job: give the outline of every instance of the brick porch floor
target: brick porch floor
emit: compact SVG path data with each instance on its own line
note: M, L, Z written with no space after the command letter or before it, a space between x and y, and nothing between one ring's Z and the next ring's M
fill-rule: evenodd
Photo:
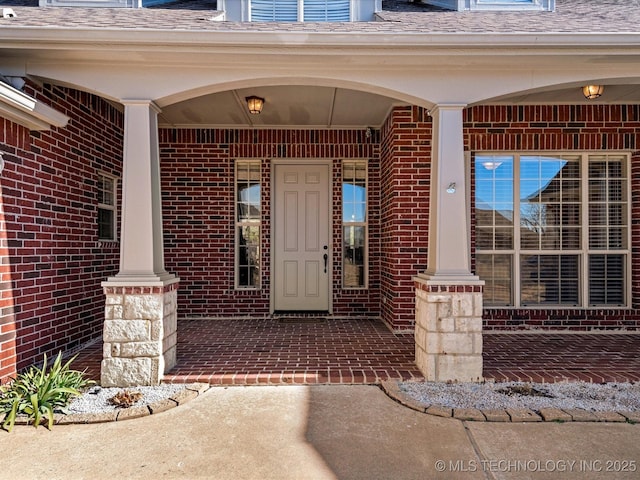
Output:
M202 382L213 384L253 384L378 383L385 379L422 380L421 374L414 364L414 334L394 335L380 321L335 319L317 321L310 319L263 320L191 320L178 322L178 365L165 376L165 382L181 383ZM498 381L524 381L549 382L582 380L591 382L640 381L640 334L596 334L512 333L506 334L484 333L484 377ZM73 368L86 371L94 379L98 381L102 347L99 343L82 351L74 363Z

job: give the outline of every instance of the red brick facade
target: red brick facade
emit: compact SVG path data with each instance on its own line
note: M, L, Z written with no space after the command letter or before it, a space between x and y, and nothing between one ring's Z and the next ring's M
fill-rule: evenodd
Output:
M100 336L104 317L104 298L100 282L117 272L118 252L117 243L98 243L97 216L97 174L101 172L121 176L123 118L121 113L105 101L89 94L48 85L27 87L26 92L70 116L68 127L39 132L29 130L0 118L0 151L6 164L1 174L0 247L1 267L0 298L0 380L41 359L44 352L50 357L60 350L73 350Z
M381 282L381 296L380 309L382 318L395 329L412 330L415 319L415 294L413 277L426 269L428 238L428 212L430 185L431 120L424 109L408 107L395 109L388 118L381 131L381 169L384 173L380 185L381 205L380 209L382 229L380 258Z
M167 269L181 278L179 309L181 317L265 316L269 314L270 273L270 243L268 234L271 224L270 179L271 159L333 159L333 304L334 316L380 316L393 330L411 330L414 322L414 303L413 276L425 269L428 217L430 125L423 109L409 108L395 111L380 132L357 130L350 131L264 130L161 130L160 135L164 210L165 254ZM235 290L233 277L234 241L233 180L234 159L256 159L262 159L263 196L262 234L262 284L259 290ZM368 160L369 204L369 281L367 290L342 288L341 253L341 159L364 159Z
M430 189L431 119L422 107L402 107L393 110L379 131L351 130L259 130L163 129L159 130L166 270L180 277L178 317L268 317L270 294L271 159L327 159L332 161L333 307L335 316L379 316L394 330L412 330L414 321L414 276L426 269ZM68 126L35 133L0 118L0 147L6 166L0 177L2 200L1 221L0 380L40 359L42 354L75 349L100 336L103 321L104 297L100 282L118 271L118 243L98 243L96 221L98 172L122 176L123 115L108 103L89 94L47 85L27 88L29 93L72 118ZM485 329L547 328L639 328L640 322L640 115L639 106L502 106L469 108L463 115L466 151L621 150L634 152L632 159L632 216L633 308L622 310L535 310L485 309ZM238 159L260 159L262 166L262 210L261 287L255 291L234 289L234 162ZM344 290L341 279L341 160L360 159L368 161L369 288Z
M333 277L333 309L335 315L359 316L378 315L379 275L378 262L380 221L378 187L379 179L378 144L362 130L343 131L313 130L175 130L165 129L160 131L160 148L164 213L164 232L166 269L180 276L179 317L217 317L268 316L270 308L271 159L331 159L332 165L333 191L332 195ZM343 289L341 262L342 228L341 193L341 159L363 159L369 163L369 244L371 263L368 289ZM234 209L234 162L238 159L260 159L262 167L262 182L261 287L254 290L235 290L234 277L235 214Z

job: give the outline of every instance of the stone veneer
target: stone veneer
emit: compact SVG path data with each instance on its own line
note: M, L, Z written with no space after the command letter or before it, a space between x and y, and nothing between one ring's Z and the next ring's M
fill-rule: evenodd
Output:
M116 286L104 286L106 298L105 317L103 337L103 359L101 365L101 386L106 387L124 387L138 385L156 385L160 383L164 373L176 365L177 353L177 301L178 281L173 281L161 286L140 287Z
M415 281L416 289L416 320L415 329L416 363L427 381L445 382L450 381L469 382L482 380L483 361L482 356L482 282L469 282L472 284L444 284L417 277Z

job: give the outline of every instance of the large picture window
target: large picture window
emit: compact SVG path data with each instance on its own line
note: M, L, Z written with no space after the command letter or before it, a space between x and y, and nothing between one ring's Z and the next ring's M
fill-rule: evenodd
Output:
M345 161L343 164L342 185L343 229L343 288L363 288L367 286L367 237L368 233L367 202L367 164L363 161Z
M237 161L236 166L236 203L236 276L236 287L242 289L260 288L260 252L261 230L261 161Z
M485 281L484 301L487 306L512 306L517 307L540 306L625 306L627 302L629 246L628 156L623 154L586 154L536 155L528 154L492 155L478 154L475 158L476 273Z

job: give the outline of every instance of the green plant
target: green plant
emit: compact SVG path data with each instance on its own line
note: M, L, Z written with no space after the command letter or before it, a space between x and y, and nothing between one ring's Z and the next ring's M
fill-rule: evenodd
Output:
M36 428L40 424L43 418L47 419L47 428L52 429L54 418L54 412L62 412L68 404L72 396L80 395L80 390L95 382L83 378L85 373L69 369L76 356L63 365L61 353L58 354L50 369L47 370L47 358L45 353L42 367L31 366L26 372L20 374L10 383L0 388L0 411L6 414L2 427L11 431L18 415L22 414L26 415Z

